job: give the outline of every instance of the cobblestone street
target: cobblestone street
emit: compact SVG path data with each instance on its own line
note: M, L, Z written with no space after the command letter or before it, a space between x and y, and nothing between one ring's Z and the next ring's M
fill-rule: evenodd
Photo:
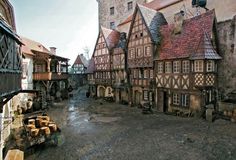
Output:
M177 160L181 159L192 160L236 160L236 124L222 120L218 120L213 123L208 123L201 119L191 118L183 118L174 116L170 116L160 113L149 115L143 115L139 109L112 103L102 102L101 100L87 99L85 96L85 91L80 90L77 95L67 102L59 103L49 109L48 114L58 123L62 130L64 137L64 143L56 147L49 146L40 148L33 154L26 157L26 160L48 160L52 159L61 160L104 160L108 159L117 160L149 160L160 159Z

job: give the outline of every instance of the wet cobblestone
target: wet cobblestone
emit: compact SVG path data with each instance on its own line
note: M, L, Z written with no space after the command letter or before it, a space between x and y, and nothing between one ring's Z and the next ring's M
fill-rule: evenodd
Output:
M104 102L100 105L101 100L86 99L84 91L80 91L73 99L62 103L55 104L48 112L54 120L58 123L62 130L65 140L63 144L57 147L47 147L41 148L34 153L26 158L26 160L40 160L44 159L51 160L127 160L186 160L236 160L236 124L222 120L218 120L213 123L208 123L201 119L189 118L185 118L170 116L160 113L149 115L143 115L139 109L112 103L108 103Z

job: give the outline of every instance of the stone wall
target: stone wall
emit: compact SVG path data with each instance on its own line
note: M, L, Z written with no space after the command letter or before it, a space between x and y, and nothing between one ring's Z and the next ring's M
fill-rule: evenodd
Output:
M222 56L222 60L220 61L218 66L219 74L218 82L219 84L219 93L223 99L227 97L228 99L227 94L231 92L236 91L236 17L235 15L233 19L218 23L217 29L218 29L219 49L220 55Z
M135 9L136 3L140 3L141 4L147 2L152 0L149 0L112 0L96 0L98 1L99 13L99 24L107 28L110 28L110 22L115 22L115 26L116 26L126 19L128 16L132 14L134 9ZM128 2L132 2L131 1L133 2L133 9L128 11ZM114 15L110 15L110 8L112 7L116 8L115 9Z

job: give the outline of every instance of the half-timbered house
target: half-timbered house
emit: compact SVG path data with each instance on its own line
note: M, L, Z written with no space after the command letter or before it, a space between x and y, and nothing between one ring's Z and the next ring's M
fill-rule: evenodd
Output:
M94 75L95 67L94 60L92 57L89 62L89 64L87 70L86 69L85 73L87 77L87 83L89 88L88 89L88 96L92 97L96 96L97 89L95 85L95 79Z
M120 33L120 38L119 42L112 52L112 69L111 67L112 73L112 87L114 91L114 97L116 102L123 103L128 103L129 99L128 87L129 87L128 83L127 66L126 55L127 57L126 40L126 33Z
M6 141L10 134L11 125L12 121L12 110L13 102L12 100L14 96L18 94L21 89L21 53L20 48L22 43L16 33L14 15L13 8L8 0L3 0L5 1L0 1L0 131L0 159L2 159L2 152L5 145Z
M43 97L43 101L46 102L46 100L51 100L55 98L59 98L63 97L62 93L66 93L68 85L68 61L69 59L56 55L56 48L51 46L50 51L40 43L29 39L21 37L24 43L30 50L34 54L33 61L33 83L34 89L41 91L41 96ZM67 96L66 94L65 97Z
M175 24L162 26L160 31L162 40L161 45L157 53L157 57L155 57L155 65L156 71L155 75L156 81L156 100L159 110L164 112L173 111L189 113L199 111L207 105L216 101L217 85L217 63L221 58L217 53L216 48L217 44L216 37L216 22L214 10L211 10L201 15L185 20L183 19L184 12L180 13L175 16Z
M94 50L93 57L95 65L95 83L97 90L97 96L100 97L112 97L114 96L112 86L112 77L111 73L112 57L112 52L113 48L117 45L119 41L120 33L114 30L106 29L108 28L101 27L100 30L96 45Z
M129 33L128 40L128 55L127 59L129 72L130 76L131 91L130 92L132 96L131 102L136 105L139 105L143 101L153 101L153 96L152 81L154 77L153 68L153 57L156 52L157 47L161 40L159 32L159 29L161 25L167 24L166 20L162 14L154 10L145 7L141 5L137 5L134 14Z

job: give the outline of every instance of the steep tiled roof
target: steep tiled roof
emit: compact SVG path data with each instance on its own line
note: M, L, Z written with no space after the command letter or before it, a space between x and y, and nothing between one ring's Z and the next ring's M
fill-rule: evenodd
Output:
M183 1L184 0L154 0L148 3L142 5L144 6L151 9L158 11L159 10L167 7L173 4ZM132 21L132 19L133 15L130 15L130 16L118 25L119 26L121 26Z
M86 67L88 67L88 63L89 63L87 59L85 58L83 54L79 54L81 55L78 55L73 65L78 64L82 64Z
M106 27L101 27L101 30L103 34L108 48L111 49L115 47L118 43L119 42L120 34L118 31L105 28Z
M159 30L161 25L167 24L167 22L162 13L158 12L154 10L141 5L138 5L138 7L145 22L151 35L152 40L156 43L159 43L160 41L160 37Z
M87 73L90 74L88 73L93 73L95 69L94 57L93 59L93 57L89 60L89 64L87 70L84 72Z
M184 0L154 0L150 2L143 5L149 8L153 9L157 11L161 9L165 8L173 4L183 1Z
M24 37L21 37L23 44L24 42L25 47L23 47L23 52L28 53L30 48L31 51L36 51L44 53L46 53L50 54L50 51L40 43L29 39Z
M166 25L162 26L160 32L161 32L162 40L158 53L158 60L170 59L181 58L189 58L190 56L195 58L197 57L192 54L197 54L203 56L203 55L209 58L213 55L218 58L215 51L213 51L213 46L209 47L211 45L209 39L207 39L206 34L209 38L213 33L213 28L215 16L215 14L214 10L211 10L201 15L194 17L190 19L184 20L182 27L181 33L177 34L174 33L174 25ZM199 52L203 52L199 50L204 50L204 53L197 53Z
M204 31L200 39L200 40L199 44L195 52L191 55L190 54L190 59L194 60L199 59L213 59L218 60L216 59L221 59L221 58L217 53L215 49L214 49L210 39L206 32Z

